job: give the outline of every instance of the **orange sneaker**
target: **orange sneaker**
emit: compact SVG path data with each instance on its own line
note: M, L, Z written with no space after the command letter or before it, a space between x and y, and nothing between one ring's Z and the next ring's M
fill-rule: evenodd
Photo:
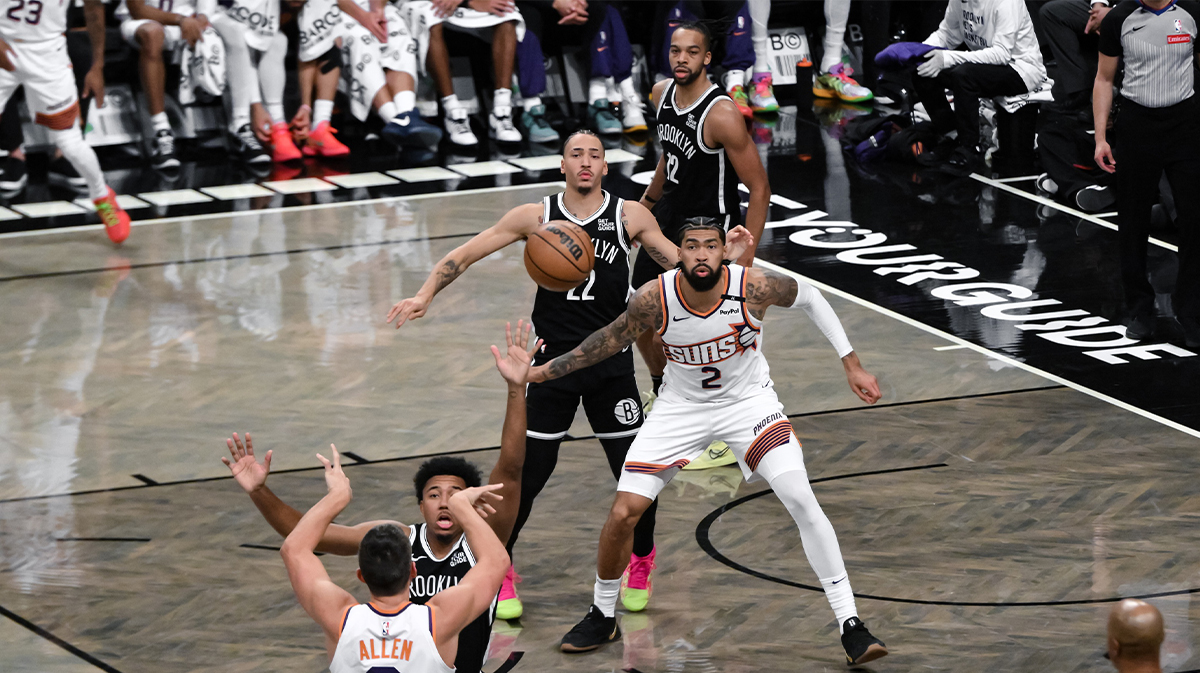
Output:
M349 148L335 138L336 130L326 120L316 126L309 134L303 149L305 156L316 156L331 157L344 156L350 153Z
M292 140L292 136L287 124L283 122L277 122L271 127L272 160L277 163L298 160L302 158L301 152Z
M108 192L106 196L93 201L96 211L105 227L107 235L113 243L120 244L126 240L131 230L131 219L127 212L118 204L115 192L111 188L107 188Z

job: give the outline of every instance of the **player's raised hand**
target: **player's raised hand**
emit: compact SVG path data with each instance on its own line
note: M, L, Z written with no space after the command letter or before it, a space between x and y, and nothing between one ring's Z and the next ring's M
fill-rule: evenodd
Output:
M882 397L876 377L872 375L860 366L847 369L847 378L852 390L860 399L869 404L874 404Z
M405 299L395 304L388 313L386 322L390 323L396 319L396 328L398 329L407 321L423 317L427 311L430 301L419 295Z
M342 468L340 454L337 450L335 445L331 444L332 462L320 454L316 454L318 459L325 468L324 472L328 494L336 493L345 495L348 501L352 496L352 491L349 480Z
M544 342L538 338L529 349L529 341L532 329L532 323L525 323L523 319L518 321L515 337L510 323L506 323L506 338L507 350L503 356L496 345L491 345L491 350L496 360L496 366L501 375L509 384L519 386L525 384L529 369L534 355Z
M221 457L222 462L230 469L235 480L247 493L251 493L265 485L266 479L269 474L272 456L272 451L268 450L262 463L258 462L255 456L250 434L246 433L244 443L235 431L230 439L226 439L226 443L232 458Z
M504 484L489 484L481 486L468 488L454 493L451 497L449 503L450 507L459 506L465 506L473 508L482 518L487 518L489 514L497 512L491 503L502 501L504 497L497 492Z
M753 235L744 227L739 225L731 229L727 234L725 259L738 260L749 250L752 254L755 249L755 241Z
M12 72L15 71L15 66L12 62L11 58L14 52L12 52L11 48L4 39L0 39L0 69Z

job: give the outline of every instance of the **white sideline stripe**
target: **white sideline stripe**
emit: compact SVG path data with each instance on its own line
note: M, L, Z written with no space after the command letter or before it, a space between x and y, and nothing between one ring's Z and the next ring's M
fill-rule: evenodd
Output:
M325 180L344 188L360 188L382 186L398 184L399 180L377 172L367 172L345 175L332 175L323 177Z
M935 347L932 349L935 351L945 351L956 350L966 348L966 346L959 344L954 345Z
M0 207L0 221L16 220L23 219L22 215L7 208Z
M1122 409L1195 437L1200 438L1200 432L1099 392L968 341L848 293L769 262L755 258L755 264L804 281L823 291L833 294L919 329L1008 364L1083 393Z
M22 204L12 204L12 209L28 217L49 217L78 214L87 212L86 209L71 202L60 200L56 201Z
M616 163L633 162L639 161L642 157L638 155L622 149L613 149L605 152L605 158L606 162L612 164Z
M268 181L261 183L264 188L265 187L286 195L291 194L306 193L322 191L331 191L337 189L336 185L317 178L300 178L288 180Z
M548 155L545 156L509 159L508 162L525 170L535 171L548 170L560 167L562 158L560 155Z
M1095 216L1099 217L1114 217L1118 215L1119 213L1115 211L1112 212L1100 213Z
M406 182L422 182L451 179L461 179L460 175L443 167L430 167L389 170L386 174Z
M764 228L766 230L783 227L798 226L802 223L821 218L826 217L828 214L820 210L813 210L785 220L771 222L767 222Z
M446 168L467 177L482 177L502 174L519 172L519 169L502 161L495 160L475 163L459 164L452 164Z
M200 191L219 200L224 201L270 196L274 196L275 192L267 189L256 184L241 184L239 185L226 185L200 188Z
M1025 198L1040 204L1048 206L1114 231L1118 230L1118 226L1097 216L1085 213L1060 204L1052 200L1015 188L996 180L972 173L970 177L984 183ZM1160 247L1177 252L1179 247L1156 238L1150 237L1149 242Z
M139 193L140 198L157 206L167 206L209 202L214 199L197 191L190 189L181 189L179 190L172 190L155 192Z
M132 195L118 195L117 198L118 205L125 210L132 210L150 207L152 205ZM74 203L82 207L91 212L95 212L95 206L93 202L85 196L75 199Z
M366 204L419 200L459 195L467 195L549 187L565 188L565 182L558 181L494 187L406 196L392 196L341 202L277 207L257 210L199 214L192 216L174 216L142 220L136 220L131 223L134 227L169 223L179 221L187 221L192 222L213 219L243 217L271 213L344 207ZM102 223L67 227L0 233L0 240L4 239L99 230L105 229Z
M997 179L996 182L1005 183L1019 182L1024 181L1035 180L1040 176L1036 175L1030 175L1028 176L1012 177L1000 179Z

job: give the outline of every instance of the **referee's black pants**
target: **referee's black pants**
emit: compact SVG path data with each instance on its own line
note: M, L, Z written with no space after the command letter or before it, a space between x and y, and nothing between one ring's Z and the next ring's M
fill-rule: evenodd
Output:
M1165 108L1148 108L1123 99L1116 123L1114 154L1117 167L1117 193L1121 275L1127 310L1136 315L1153 314L1154 291L1147 277L1147 255L1152 209L1159 200L1159 181L1164 172L1174 196L1177 214L1176 224L1179 230L1179 269L1171 302L1176 316L1188 327L1200 327L1200 307L1197 294L1200 289L1200 268L1197 264L1195 241L1200 221L1200 127L1195 123L1200 116L1200 96L1194 96L1182 102Z
M1028 93L1028 88L1018 72L1010 65L963 63L943 70L936 77L928 78L914 74L913 79L914 90L926 109L936 130L944 134L957 129L959 146L974 150L979 146L979 100L984 97L1009 96ZM943 89L950 89L954 94L955 104L952 110Z

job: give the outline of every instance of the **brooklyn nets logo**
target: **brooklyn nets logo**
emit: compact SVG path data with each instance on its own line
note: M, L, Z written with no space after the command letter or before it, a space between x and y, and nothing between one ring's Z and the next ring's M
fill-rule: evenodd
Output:
M633 425L640 419L641 413L640 406L636 401L631 398L626 398L619 401L614 408L614 415L617 421L624 425Z

